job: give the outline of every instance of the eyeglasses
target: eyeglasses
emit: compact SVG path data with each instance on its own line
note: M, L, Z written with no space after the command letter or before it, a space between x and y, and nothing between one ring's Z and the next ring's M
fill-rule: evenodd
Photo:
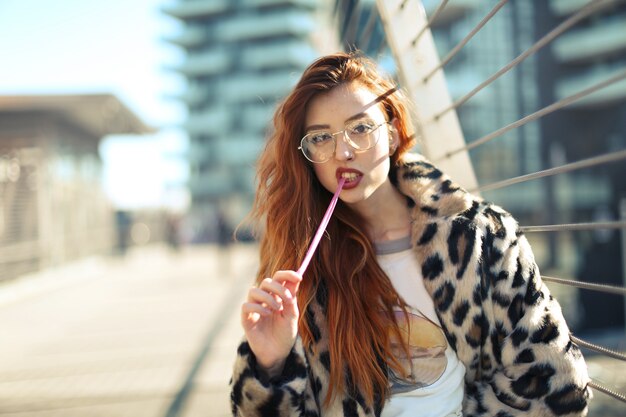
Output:
M379 127L388 124L388 122L378 123L370 119L360 119L346 124L345 129L334 133L322 130L310 132L302 138L298 148L308 160L314 163L323 163L331 159L335 152L336 148L336 141L335 136L343 133L344 139L347 144L357 152L362 152L371 149L376 145L379 138Z

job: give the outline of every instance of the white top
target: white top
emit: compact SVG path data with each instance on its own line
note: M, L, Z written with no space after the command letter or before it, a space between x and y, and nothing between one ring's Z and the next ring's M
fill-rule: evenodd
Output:
M409 376L404 378L392 371L390 375L391 396L383 408L382 417L404 417L415 416L418 410L421 417L439 417L462 416L462 408L465 368L447 342L436 314L433 301L424 287L419 265L411 248L409 237L377 244L378 261L382 269L389 277L394 287L411 309L407 318L399 309L397 315L401 330L408 339L410 358L406 357L403 348L397 351L396 356L404 364Z

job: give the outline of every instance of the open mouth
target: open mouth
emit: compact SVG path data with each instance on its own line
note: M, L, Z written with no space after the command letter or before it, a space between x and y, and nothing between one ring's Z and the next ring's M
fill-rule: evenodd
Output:
M339 168L336 173L337 181L343 178L345 178L344 189L348 189L356 187L360 182L363 177L363 173L355 169Z
M345 178L346 180L346 182L351 182L356 180L359 176L357 173L353 172L345 172L340 175L341 178Z

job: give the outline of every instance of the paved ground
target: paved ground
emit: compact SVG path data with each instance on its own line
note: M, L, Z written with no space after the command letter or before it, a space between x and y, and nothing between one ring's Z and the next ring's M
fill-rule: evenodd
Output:
M133 251L124 259L90 259L35 275L0 286L0 417L164 417L229 416L227 385L236 348L241 335L237 310L255 273L257 255L255 246L239 246L227 254L211 246L188 248L175 255L160 247L145 248ZM588 356L591 375L600 382L626 393L626 364L612 359ZM626 417L626 406L601 393L596 393L590 417Z
M229 416L227 384L237 343L241 335L237 312L244 292L255 271L256 247L243 245L230 254L231 273L220 274L229 259L213 247L186 249L175 256L163 248L152 248L133 251L126 259L111 261L93 259L0 287L0 415L20 417L84 417L99 416L160 417Z

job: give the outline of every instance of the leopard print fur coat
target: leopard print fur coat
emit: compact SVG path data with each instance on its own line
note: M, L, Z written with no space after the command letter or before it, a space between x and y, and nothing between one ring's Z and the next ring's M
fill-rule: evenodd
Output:
M412 241L426 289L434 301L436 311L449 342L466 368L463 412L466 417L490 416L507 417L585 416L590 395L586 365L579 349L570 341L568 328L559 305L542 281L528 242L509 213L466 192L420 155L406 155L398 165L396 186L412 201ZM254 355L245 341L239 346L231 383L231 403L233 416L292 416L303 417L326 416L380 416L383 404L366 404L357 387L348 388L346 393L338 394L328 406L321 407L327 392L329 369L328 340L324 312L325 296L318 290L318 295L305 314L315 333L315 348L305 350L299 338L288 357L281 376L268 379L257 371Z

